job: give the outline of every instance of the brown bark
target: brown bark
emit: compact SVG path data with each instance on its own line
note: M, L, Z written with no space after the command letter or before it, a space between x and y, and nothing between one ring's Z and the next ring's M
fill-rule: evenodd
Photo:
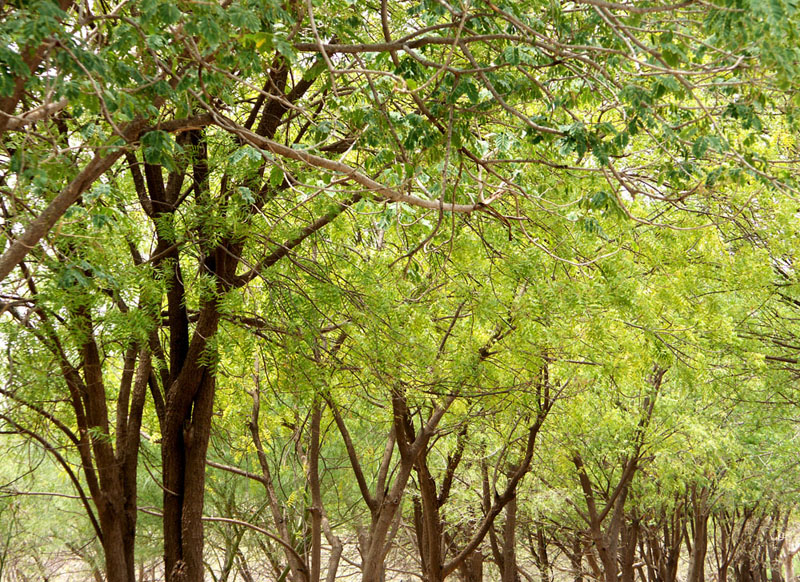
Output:
M414 523L418 549L422 564L423 578L429 582L441 582L444 578L443 566L446 543L444 519L442 513L442 508L448 501L456 471L461 461L467 433L466 425L458 434L455 449L448 457L447 465L442 480L441 490L437 489L437 485L428 465L428 449L423 450L419 455L415 467L420 498L414 498Z
M785 570L785 578L786 582L795 582L795 578L793 561L795 556L800 550L800 545L790 548L785 542L783 545L782 559Z
M583 545L579 537L576 535L572 546L572 550L569 554L573 577L574 582L584 582L582 565Z
M103 366L90 312L87 307L81 306L72 309L68 318L64 320L82 340L78 366L74 367L62 347L55 330L44 311L36 311L41 321L33 332L58 362L74 413L77 432L72 431L41 408L18 398L15 394L9 394L42 416L67 436L77 450L94 511L90 507L77 478L47 441L28 432L54 454L71 477L84 503L104 551L107 579L111 582L135 582L134 548L136 528L136 470L139 448L139 432L150 369L150 357L147 349L128 349L123 359L125 370L122 374L116 409L116 439L112 436Z
M506 505L505 509L506 519L503 532L503 566L501 582L518 582L519 576L517 568L516 551L516 524L517 508L516 495Z
M788 526L789 511L785 511L783 516L777 509L772 515L770 519L770 527L767 531L765 542L766 549L769 565L771 582L786 582L783 573L781 556L785 543L785 537Z
M319 472L320 438L321 406L319 400L316 396L312 405L311 426L311 436L309 450L309 459L308 480L311 492L311 506L308 510L311 514L311 556L310 581L319 582L321 575L321 554L323 519L323 510Z
M483 564L486 558L478 549L468 556L460 563L457 571L462 581L463 582L483 582Z
M537 436L554 403L554 397L551 393L551 388L547 363L540 370L540 377L536 387L537 412L535 418L529 427L524 451L521 458L511 470L504 489L501 494L495 493L491 503L487 502L484 517L467 543L453 558L443 565L443 573L445 577L454 572L462 561L475 552L491 529L498 514L515 498L517 487L522 479L530 470ZM483 359L488 356L490 345L481 349L480 354Z
M619 570L619 547L625 514L625 504L631 484L638 468L646 430L649 424L666 369L654 366L652 374L648 380L651 387L650 393L644 397L639 419L633 439L633 450L629 457L622 459L621 473L613 490L603 500L604 506L599 507L595 487L591 480L584 464L582 456L577 451L573 455L573 463L576 468L580 485L586 505L586 512L581 514L588 526L590 536L602 568L602 575L605 582L618 582ZM628 576L633 576L629 570Z
M169 274L168 313L170 333L169 372L164 391L164 408L162 432L162 458L164 489L164 546L165 568L168 582L203 582L202 552L203 546L202 512L205 477L205 460L210 432L215 388L215 366L207 351L219 325L220 315L217 299L209 300L202 306L191 339L189 337L178 249L168 237L167 228L164 234L159 233L159 264L169 257L174 270ZM215 280L215 295L220 298L226 292L247 282L252 278L235 279L243 244L237 236L236 241L224 238L206 257L200 269ZM145 181L134 175L134 184L141 190L143 182L149 193L142 207L152 210L158 231L158 215L175 212L183 176L181 171L172 175L164 187L159 168L145 167ZM188 134L196 154L192 167L195 194L201 203L210 203L208 158L205 141L197 130ZM338 212L291 241L292 247L297 246L308 236L335 218ZM311 84L304 80L295 86L289 97L293 101L302 97ZM271 122L258 125L267 140L273 137L278 124ZM259 192L258 206L269 198L271 189L266 187ZM215 240L219 233L204 232L201 226L200 240ZM289 253L282 249L272 262L260 266L267 269ZM284 87L280 80L273 77L274 87ZM270 101L265 110L273 114L275 109ZM299 560L296 571L308 571ZM262 177L265 166L261 167L255 180ZM221 181L224 190L228 177L224 175ZM289 108L281 108L281 116ZM272 75L280 74L277 68ZM253 111L254 116L260 104Z
M203 306L181 372L165 396L166 413L162 434L162 466L164 486L164 537L165 567L169 581L201 582L203 578L202 550L203 546L203 529L202 518L205 478L205 459L210 432L215 388L214 363L208 361L208 342L216 333L220 317L218 303L212 299ZM226 264L226 250L217 248L211 270L218 278L219 286L232 262Z
M629 522L623 525L622 532L622 550L619 555L621 582L635 582L635 573L636 553L640 529L640 523L638 519L632 517Z
M530 544L539 570L542 582L552 582L553 578L553 569L548 552L548 537L544 525L538 522L535 529L535 552L533 549L534 544L532 539Z
M683 535L683 524L684 516L683 503L676 503L675 507L670 511L662 513L655 524L642 526L640 540L640 554L645 563L648 582L675 582L676 578Z
M695 486L691 489L692 525L692 539L687 582L705 582L705 565L708 543L708 522L710 515L710 509L708 505L709 489L704 487L698 492Z
M325 397L344 441L350 462L363 497L371 513L371 522L368 530L359 532L359 544L362 560L362 581L367 582L380 582L384 576L384 561L399 522L399 508L416 460L425 448L444 414L454 400L454 396L449 396L442 405L436 405L425 423L415 432L411 423L403 390L395 387L392 391L393 427L387 445L396 444L400 458L390 485L385 481L389 473L393 447L387 446L379 471L374 493L369 490L358 456L353 445L345 422L332 399Z
M635 471L635 458L627 459L624 464L622 474L615 490L602 511L598 511L593 485L584 466L581 455L576 453L573 458L588 511L587 520L590 535L602 567L604 580L608 582L617 582L618 570L618 557L617 553L625 501L627 497L628 489ZM612 516L610 522L604 527L605 518L610 512Z
M717 567L717 582L726 582L731 568L735 579L748 578L747 582L753 582L749 579L754 575L751 562L751 555L757 551L758 541L767 516L759 507L747 507L730 511L724 509L716 513L712 522L715 528L715 542L713 546L716 555ZM761 562L767 561L765 555Z

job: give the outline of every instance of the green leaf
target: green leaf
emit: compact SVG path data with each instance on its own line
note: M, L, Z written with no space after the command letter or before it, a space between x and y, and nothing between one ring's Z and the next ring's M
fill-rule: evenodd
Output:
M174 171L177 168L172 157L182 150L169 133L159 130L155 130L147 133L141 137L141 141L143 148L143 154L146 162L151 164L162 165L170 171Z
M269 181L270 185L274 188L278 188L283 184L284 180L284 170L279 166L275 165L270 169Z

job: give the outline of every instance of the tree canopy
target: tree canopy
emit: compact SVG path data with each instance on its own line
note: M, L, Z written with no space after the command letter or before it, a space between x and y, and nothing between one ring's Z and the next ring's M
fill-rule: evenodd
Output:
M390 579L645 582L794 582L798 350L798 176L800 11L790 0L612 1L272 0L80 2L0 1L0 453L0 581L48 577L76 568L107 582L229 580L315 582L358 574L366 582Z

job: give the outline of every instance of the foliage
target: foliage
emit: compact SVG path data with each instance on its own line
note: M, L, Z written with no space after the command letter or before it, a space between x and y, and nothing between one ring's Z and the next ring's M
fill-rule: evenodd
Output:
M781 0L727 0L720 3L494 2L369 3L362 0L77 3L42 1L0 3L0 342L0 451L9 451L0 491L0 573L43 567L19 558L36 539L43 554L68 549L110 580L131 581L163 551L165 579L200 581L207 566L216 580L251 579L256 563L278 579L315 582L340 566L337 546L350 563L359 552L365 581L383 580L385 567L399 566L433 582L455 574L474 580L476 564L507 582L533 566L550 582L555 551L581 576L631 582L636 551L649 568L648 580L672 581L654 555L682 550L666 537L674 519L686 544L688 582L702 582L703 569L742 572L757 551L772 565L778 526L796 504L792 475L797 369L797 254L798 8ZM50 506L60 514L81 513L59 537L35 520L42 492L60 496ZM703 530L709 519L721 532L739 523L745 552ZM719 553L716 567L700 549L710 542Z

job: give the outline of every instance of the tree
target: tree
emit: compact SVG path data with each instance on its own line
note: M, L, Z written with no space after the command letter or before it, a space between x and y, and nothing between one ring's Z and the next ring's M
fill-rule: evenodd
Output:
M103 547L108 579L133 581L141 430L159 436L165 572L169 581L202 580L205 469L228 342L242 329L285 350L300 347L306 356L310 434L306 454L318 468L323 416L335 424L371 518L364 547L364 578L377 580L403 514L404 494L416 474L427 538L445 537L434 506L430 457L442 432L469 421L462 404L468 387L496 414L489 385L513 391L529 385L539 371L630 388L642 380L641 359L689 378L718 380L741 369L736 359L753 359L743 374L758 375L761 345L738 322L761 308L773 267L791 282L794 249L771 242L790 233L796 175L791 137L796 131L797 9L789 2L684 3L633 5L602 1L449 4L425 1L410 6L370 2L282 3L271 1L85 4L42 1L0 3L0 184L3 194L2 302L4 429L29 438L51 454L68 476ZM543 386L530 402L529 441L503 492L485 509L477 535L448 562L435 555L421 557L432 580L451 573L477 550L505 506L507 580L514 577L516 485L533 463L533 443L553 405ZM363 474L347 412L374 401L349 399L352 385L380 394L385 447L374 484ZM608 498L616 525L603 533L604 512L589 518L593 542L601 554L614 545L627 499ZM310 473L313 548L308 575L319 578L322 519L320 480ZM621 488L627 493L642 451L635 446L624 455ZM579 450L575 465L587 504L595 494ZM614 578L618 556L600 556L605 577ZM786 334L768 334L768 341L785 343ZM229 367L251 370L250 358ZM293 577L304 568L293 555ZM259 461L263 482L272 469ZM270 511L281 514L277 495Z

